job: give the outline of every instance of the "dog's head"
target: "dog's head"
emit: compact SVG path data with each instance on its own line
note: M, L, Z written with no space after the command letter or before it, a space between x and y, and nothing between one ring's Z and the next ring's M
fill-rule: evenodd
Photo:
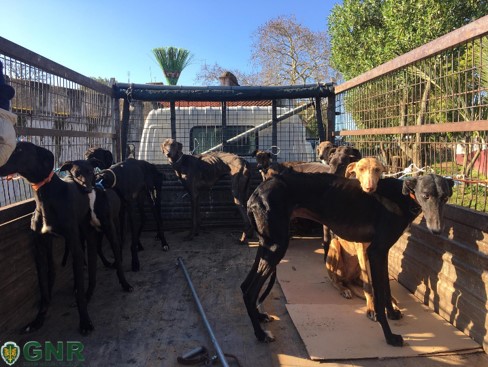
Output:
M316 148L316 152L317 156L322 163L327 164L328 164L329 158L330 153L334 146L331 142L327 141L324 141L319 143Z
M89 159L93 158L97 159L101 164L98 167L101 169L106 169L113 165L114 161L112 153L109 150L98 147L92 147L88 149L87 150L84 155L86 160L91 160Z
M270 166L271 164L271 153L269 152L259 150L255 150L250 156L255 157L257 165L256 166L258 170L262 170L265 173Z
M175 140L170 138L164 141L161 145L161 150L164 156L166 156L169 160L173 162L179 159L183 153L182 152L183 145Z
M60 167L59 171L68 171L70 176L72 180L78 184L83 191L87 192L91 192L95 184L95 173L94 168L99 167L104 165L104 163L94 158L86 160L67 161Z
M353 148L348 146L338 146L340 147L335 147L330 150L328 159L328 163L330 167L330 173L335 174L340 176L344 176L346 171L347 166L351 163L359 161L362 157L362 156L358 149Z
M439 234L442 230L443 225L442 220L443 209L449 198L453 193L452 188L454 184L453 179L448 179L438 175L432 174L421 176L408 178L403 181L403 195L409 195L415 199L421 207L427 226L432 233Z
M363 158L356 162L351 163L347 166L345 174L345 178L353 177L359 180L362 190L367 193L372 193L376 191L378 182L382 175L386 170L384 166L377 158L371 157L366 157L368 158Z
M48 150L29 142L18 142L14 150L5 164L0 167L0 176L7 176L17 173L28 180L31 183L36 183L45 179L53 171L54 165L54 155Z

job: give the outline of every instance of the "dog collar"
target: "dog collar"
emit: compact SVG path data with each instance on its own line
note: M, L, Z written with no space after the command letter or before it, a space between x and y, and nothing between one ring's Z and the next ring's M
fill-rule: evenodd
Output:
M116 187L115 186L117 182L117 178L115 173L110 169L106 169L106 171L108 171L112 174L114 179L113 183L110 188Z
M170 164L172 165L176 164L183 158L184 154L180 154L182 155L175 161Z
M412 192L411 191L409 195L414 201L418 202L417 201L415 194Z
M43 186L47 183L49 183L51 180L54 174L54 171L51 171L47 178L46 178L42 181L38 183L34 184L31 185L34 190L37 191Z

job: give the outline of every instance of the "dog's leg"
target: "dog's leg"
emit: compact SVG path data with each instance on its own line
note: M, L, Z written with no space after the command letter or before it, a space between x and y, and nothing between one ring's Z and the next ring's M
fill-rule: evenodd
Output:
M371 321L376 321L376 316L374 310L373 291L371 283L371 271L370 264L368 259L367 250L369 244L357 243L356 246L356 251L358 258L359 264L361 269L361 273L360 277L362 281L363 285L362 285L365 298L366 298L366 315Z
M22 329L23 334L35 331L39 329L43 326L46 314L49 308L51 297L52 288L54 281L54 270L49 268L52 264L52 247L52 237L49 235L43 235L36 233L33 240L34 257L37 270L38 283L40 292L40 301L36 318Z
M134 209L134 205L133 201L130 201L127 206L128 216L129 225L131 233L131 248L130 246L131 252L131 267L132 271L136 272L140 270L140 264L138 256L138 239L135 226Z
M383 272L386 274L384 287L385 301L385 305L387 316L389 319L394 320L398 320L402 318L403 316L400 310L393 305L393 298L392 298L390 285L388 273L388 259L387 257L385 264L384 262L384 267Z
M151 202L151 206L157 229L157 236L161 243L163 251L169 251L169 245L165 237L163 226L163 222L161 214L161 200L160 189L156 189L153 191L149 189L149 194Z
M94 292L96 286L97 268L97 246L103 235L102 233L97 233L92 226L87 226L84 229L85 237L84 241L86 242L87 246L87 252L88 274L88 285L86 293L86 301L89 302Z
M144 250L144 249L140 240L140 238L142 233L143 225L146 221L146 217L144 208L145 200L145 194L141 192L138 196L136 202L137 208L138 206L139 220L133 225L137 226L137 228L135 232L136 233L135 237L137 242L137 249L140 251Z
M73 263L73 268L76 300L79 314L80 322L79 329L81 334L85 335L91 332L94 328L87 311L87 301L85 296L83 272L84 258L81 243L78 241L80 240L79 233L76 231L68 235L64 236L67 243L72 253Z
M387 261L388 252L382 251L383 249L376 250L375 242L372 242L367 252L368 258L370 262L374 300L374 307L377 321L380 323L387 343L393 346L403 346L403 339L401 335L393 334L388 323L385 312L385 308L386 304L385 295L386 292L384 288L388 281L388 272L385 272Z
M103 226L105 235L111 246L114 256L114 268L116 269L116 273L123 290L127 292L132 292L133 288L127 281L122 266L121 258L120 239L120 226L113 225L110 220L106 225Z
M333 238L330 244L326 260L326 268L328 272L329 277L333 286L339 291L340 295L347 299L352 299L352 292L345 284L342 279L344 274L338 274L343 271L344 265L342 254L341 245L337 238Z
M324 262L328 261L327 260L328 253L331 240L332 236L332 234L329 228L325 225L323 225L323 236L322 245L324 252Z
M257 264L254 264L245 282L248 286L243 291L243 297L245 305L253 326L255 335L258 340L264 342L271 342L275 340L274 336L268 331L263 330L260 324L261 315L257 307L257 301L262 288L268 278L277 269L271 266L267 261L261 258L262 259L257 259ZM257 271L253 272L254 268Z

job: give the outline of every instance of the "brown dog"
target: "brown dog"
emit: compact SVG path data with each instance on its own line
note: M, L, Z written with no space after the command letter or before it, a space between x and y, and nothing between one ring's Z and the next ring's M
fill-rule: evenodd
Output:
M273 175L280 174L284 171L289 169L294 171L315 173L322 172L324 173L329 172L328 165L323 165L317 162L290 161L280 162L272 162L271 153L269 152L259 150L255 150L250 156L255 157L257 165L256 166L260 173L262 177L263 181L273 176Z
M367 310L366 314L368 318L375 320L375 316L371 283L371 276L368 257L366 252L370 243L352 242L335 236L331 241L327 255L326 263L326 267L333 286L338 289L341 295L348 299L352 298L353 293L358 297L366 299ZM357 178L363 191L369 193L374 193L382 174L386 170L382 163L377 159L368 157L348 165L346 169L346 177L353 177ZM364 295L355 292L354 284L362 286Z
M252 236L253 231L247 215L246 203L248 197L250 177L250 173L247 161L232 153L220 152L215 152L193 156L182 153L182 144L173 139L166 139L161 145L161 149L163 153L168 159L191 199L192 227L187 239L191 239L198 234L198 229L200 222L199 201L200 191L209 189L222 177L226 175L230 175L232 184L232 194L234 198L234 202L238 207L244 222L244 231L239 242L243 243L248 237Z

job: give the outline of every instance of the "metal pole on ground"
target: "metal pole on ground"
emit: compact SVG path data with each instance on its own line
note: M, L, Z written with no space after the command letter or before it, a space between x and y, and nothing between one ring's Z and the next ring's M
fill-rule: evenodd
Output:
M191 291L198 308L198 310L203 320L211 339L213 345L216 351L217 356L224 367L229 367L229 366L226 360L223 352L217 340L209 323L204 310L192 282L189 274L185 266L182 258L178 256L177 260L182 269Z

